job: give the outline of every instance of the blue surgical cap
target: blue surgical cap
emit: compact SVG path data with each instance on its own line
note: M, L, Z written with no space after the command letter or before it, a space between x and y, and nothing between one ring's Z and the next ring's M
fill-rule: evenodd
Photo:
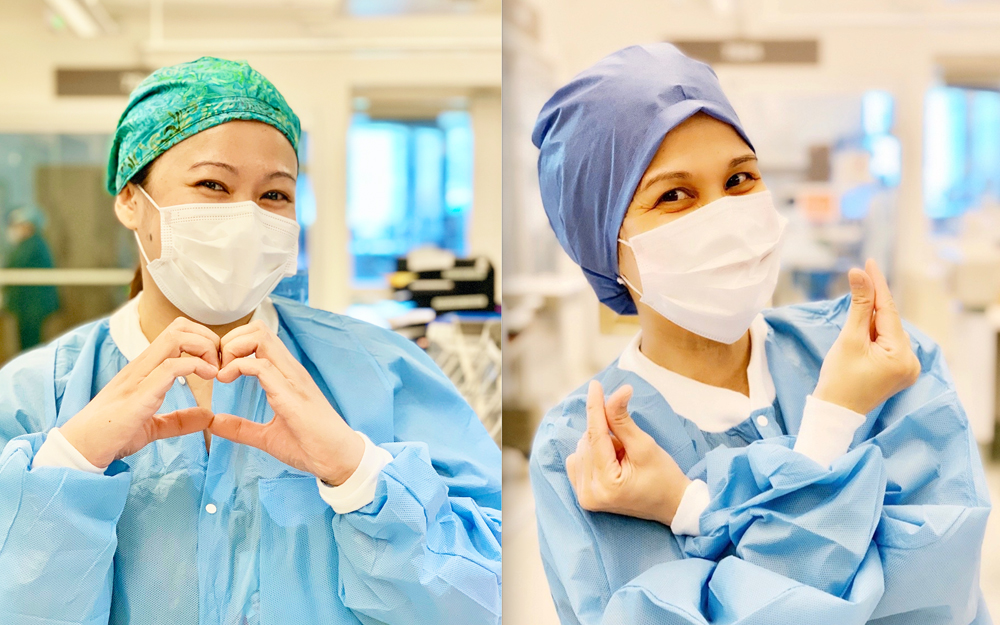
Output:
M736 114L723 93L714 71L706 64L690 59L669 43L628 47L612 54L581 73L556 92L542 108L532 134L533 144L540 149L538 168L543 205L560 244L581 268L601 301L619 314L636 314L636 308L625 287L618 283L617 239L623 219L639 181L668 132L699 111L731 125L752 148Z

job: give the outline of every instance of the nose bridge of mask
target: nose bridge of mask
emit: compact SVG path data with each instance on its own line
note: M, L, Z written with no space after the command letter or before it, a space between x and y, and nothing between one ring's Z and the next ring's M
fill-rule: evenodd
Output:
M639 263L638 256L645 255L650 251L646 245L652 241L661 241L665 239L674 239L687 230L700 226L708 227L711 222L720 218L730 219L734 218L732 209L738 209L738 204L749 204L749 208L771 202L770 190L742 196L727 196L714 201L677 219L633 236L627 240L620 237L616 241L630 248ZM724 230L720 236L701 237L702 246L711 246L715 250L701 249L690 256L704 259L708 255L722 262L729 256L744 251L736 249L745 246L746 241L737 236L734 240L726 240L734 237L726 237ZM618 284L627 284L638 293L640 291L619 273ZM751 218L747 226L752 228L756 225ZM677 262L682 260L680 253L674 257ZM742 216L737 213L735 218ZM696 269L691 266L688 270Z
M726 196L703 206L677 219L634 236L630 240L634 250L636 245L641 246L643 241L655 239L659 236L677 237L695 228L703 229L713 222L721 222L731 228L737 222L742 222L743 227L755 230L763 229L767 225L759 222L761 217L766 217L767 213L761 208L769 208L773 210L772 198L770 190L741 196Z
M711 265L738 262L744 257L761 255L774 248L784 229L780 217L774 209L769 190L744 196L730 196L719 199L678 219L634 236L629 240L636 256L649 256L663 253L659 248L666 245L671 247L670 272L684 273L708 268L704 263Z
M193 203L173 205L166 207L159 206L141 185L136 185L160 215L160 228L161 248L174 239L173 226L182 222L194 221L201 222L206 226L213 221L226 221L229 234L235 234L236 226L235 219L240 218L249 222L246 226L250 228L253 223L263 226L265 236L269 233L279 233L297 238L299 226L295 220L270 213L251 200L228 203ZM150 262L140 241L140 250L147 262Z

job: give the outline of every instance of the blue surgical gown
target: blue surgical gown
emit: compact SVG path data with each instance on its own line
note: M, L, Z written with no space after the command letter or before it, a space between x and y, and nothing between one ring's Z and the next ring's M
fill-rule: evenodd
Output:
M609 394L627 382L635 388L629 407L634 420L672 456L689 477L707 481L712 501L700 518L700 537L676 536L663 524L613 514L588 512L579 507L565 472L565 463L586 427L586 386L579 388L545 417L534 442L530 466L537 511L542 558L559 615L564 624L668 625L673 624L958 625L991 623L979 586L980 552L990 504L978 450L939 348L916 329L906 326L923 369L916 383L874 410L859 429L848 452L827 468L792 450L806 398L816 384L823 358L840 332L849 306L849 298L765 311L769 328L765 348L776 391L775 402L724 433L705 432L671 409L662 396L639 377L612 364L596 377Z
M338 515L320 498L315 477L290 467L259 450L215 437L209 455L201 432L153 443L110 466L103 476L57 467L28 468L49 430L74 416L128 362L110 337L108 319L82 326L48 345L18 357L0 371L0 623L7 625L127 624L278 625L498 623L500 619L501 496L499 451L467 403L428 357L404 338L370 325L275 298L281 340L308 371L339 414L395 457L379 476L374 501L353 513ZM242 377L230 384L213 383L212 409L267 423L274 415L256 378ZM191 391L177 382L167 394L160 413L196 405Z

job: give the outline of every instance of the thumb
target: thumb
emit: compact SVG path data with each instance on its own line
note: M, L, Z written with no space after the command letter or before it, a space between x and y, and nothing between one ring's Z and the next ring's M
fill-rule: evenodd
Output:
M850 328L851 332L858 335L870 336L870 330L875 303L875 289L871 277L865 271L855 268L850 270L848 275L851 291L851 303L844 329Z
M212 434L236 443L248 445L266 451L267 438L266 434L268 425L255 422L235 415L219 413L215 415L209 429Z
M630 416L627 406L633 392L631 385L625 385L614 392L608 399L606 405L606 415L608 426L623 448L628 449L631 444L635 442L637 438L644 433Z
M164 414L157 414L152 417L149 422L150 441L176 437L181 436L210 428L214 417L212 411L199 407L191 407Z

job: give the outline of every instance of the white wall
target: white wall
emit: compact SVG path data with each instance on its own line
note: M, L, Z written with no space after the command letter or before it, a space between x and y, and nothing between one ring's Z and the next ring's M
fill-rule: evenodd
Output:
M43 21L43 0L5 0L0 9L0 132L113 132L127 99L55 97L55 68L117 68L135 66L158 67L209 55L245 60L273 81L302 120L303 129L311 133L310 167L317 199L317 219L310 232L310 296L313 307L342 311L352 300L346 219L346 139L354 90L370 88L446 87L471 93L475 144L475 179L470 248L475 253L487 253L500 272L500 169L499 98L501 78L500 13L353 19L315 8L275 4L276 8L242 5L209 0L196 4L167 1L162 39L151 40L147 4L131 0L108 0L104 2L121 27L119 35L89 40L50 30Z

